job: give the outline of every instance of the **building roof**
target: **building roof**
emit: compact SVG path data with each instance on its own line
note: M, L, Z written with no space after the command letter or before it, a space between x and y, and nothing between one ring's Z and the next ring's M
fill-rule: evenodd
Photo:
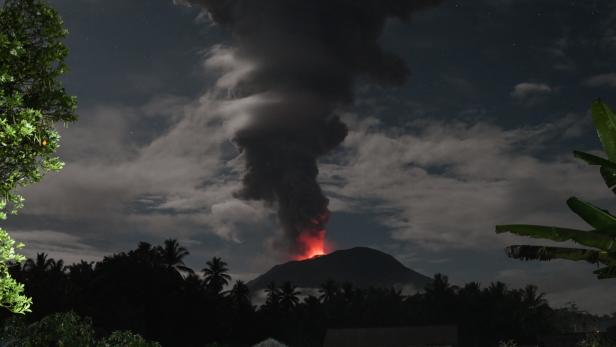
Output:
M457 326L449 325L451 326L422 326L360 329L329 329L326 334L324 347L391 347L456 346L458 334Z
M253 346L254 347L286 347L288 346L284 344L271 338L269 338Z

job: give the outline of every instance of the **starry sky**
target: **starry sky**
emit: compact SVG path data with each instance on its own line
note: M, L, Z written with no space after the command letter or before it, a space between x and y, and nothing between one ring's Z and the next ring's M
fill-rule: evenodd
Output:
M543 244L547 242L494 233L494 225L521 223L587 228L565 205L567 197L576 196L610 210L615 198L604 185L597 170L573 158L572 149L601 153L588 110L592 100L599 97L616 108L616 3L608 0L491 0L447 1L437 7L416 13L409 22L389 21L379 43L405 60L412 72L406 85L389 88L359 82L355 89L355 104L341 114L350 131L342 146L320 160L319 181L330 201L332 213L327 236L332 250L365 245L390 253L407 266L429 276L443 272L454 283L503 281L514 288L536 283L556 308L574 300L580 308L596 313L616 312L615 281L599 281L592 275L593 265L560 261L527 263L507 258L502 248L511 243ZM171 0L50 0L68 26L69 72L63 79L68 92L78 97L80 121L60 130L63 142L59 154L66 163L65 169L24 190L26 208L5 223L14 238L27 243L26 256L44 251L69 263L83 259L96 260L112 253L133 249L140 240L156 244L173 237L190 250L186 263L197 270L210 258L218 255L229 264L233 278L248 280L287 259L273 246L281 234L274 209L259 202L238 200L232 195L241 185L243 162L231 139L236 115L233 108L213 104L211 91L225 82L225 69L239 62L222 54L232 43L230 35L210 21L199 8L176 4Z

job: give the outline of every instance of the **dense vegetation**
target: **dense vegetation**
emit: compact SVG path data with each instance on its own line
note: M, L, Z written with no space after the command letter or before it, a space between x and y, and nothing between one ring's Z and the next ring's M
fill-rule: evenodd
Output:
M43 254L11 268L13 275L26 284L27 294L35 298L31 313L22 319L37 321L55 312L73 311L83 317L91 317L97 336L107 336L115 330L128 330L166 346L201 346L216 342L232 346L244 346L272 337L296 346L321 346L327 328L400 326L406 325L453 324L459 325L461 346L496 346L498 341L512 339L518 342L535 342L536 335L571 330L573 324L579 324L580 313L570 310L553 310L534 286L518 289L510 289L498 281L482 289L477 282L458 287L449 284L446 276L437 275L423 293L407 296L394 289L355 289L351 284L324 283L317 296L301 296L297 288L290 283L268 286L266 303L258 307L251 302L251 292L242 281L231 282L226 264L218 257L206 262L202 277L197 275L182 262L188 251L173 240L167 240L164 245L156 246L141 242L136 249L106 257L98 263L82 262L68 266Z
M108 336L98 339L95 335L91 320L79 316L73 312L50 314L39 321L29 324L21 317L12 317L5 322L0 338L0 344L4 347L46 347L50 346L85 347L161 347L158 343L145 340L140 336L129 331L115 331Z
M64 62L69 52L62 42L67 32L57 12L41 0L6 0L0 3L0 221L6 218L8 212L16 213L23 204L23 198L15 190L41 180L46 172L60 170L63 164L55 154L60 138L55 128L56 122L71 122L76 120L76 99L65 91L59 79L68 70ZM7 263L25 260L15 251L24 246L16 242L0 227L0 305L16 313L26 313L31 300L23 295L23 286L8 275Z

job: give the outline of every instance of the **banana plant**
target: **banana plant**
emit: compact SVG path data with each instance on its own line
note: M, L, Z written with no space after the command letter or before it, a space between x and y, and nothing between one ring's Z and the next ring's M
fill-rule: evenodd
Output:
M496 225L496 233L503 233L508 232L518 235L561 242L572 241L587 248L556 247L523 245L514 245L506 247L506 253L509 257L524 260L535 260L548 261L554 259L562 259L576 261L585 261L602 266L593 272L599 279L616 278L616 217L607 211L575 197L567 199L567 206L593 229L587 230L581 230L547 226L515 224L511 225ZM592 118L607 159L584 152L574 151L574 156L584 161L588 164L600 167L600 173L608 188L616 194L616 115L605 103L598 99L592 103Z

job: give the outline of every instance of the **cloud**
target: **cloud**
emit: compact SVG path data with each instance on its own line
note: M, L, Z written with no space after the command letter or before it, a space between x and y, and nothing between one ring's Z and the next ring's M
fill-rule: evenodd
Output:
M494 225L509 223L531 223L564 225L580 223L567 209L564 201L571 195L579 195L585 198L606 198L610 196L594 169L576 161L569 154L546 161L538 157L548 143L562 140L563 133L579 118L565 117L558 122L534 127L507 130L487 123L472 124L460 122L420 121L410 124L403 130L385 127L374 118L348 120L352 130L344 144L344 150L322 167L321 178L328 195L335 197L332 207L339 211L362 214L367 213L379 216L379 221L388 227L393 239L433 249L500 247L511 241L509 237L494 234ZM584 182L583 190L579 182Z
M616 87L616 73L607 73L593 76L585 80L583 84L588 87Z
M12 231L11 234L17 241L25 243L27 247L23 249L23 253L30 258L34 258L37 253L43 253L52 254L55 259L63 259L67 265L84 260L88 261L97 260L104 255L101 251L88 244L80 237L66 233L48 230L31 230L25 231Z
M519 102L527 106L532 106L537 104L544 100L545 96L546 96L556 91L554 88L544 83L539 83L523 82L515 85L513 90L510 94L510 96Z
M88 239L104 234L110 243L120 244L127 239L133 240L138 235L148 235L159 240L169 237L175 237L189 240L205 233L228 241L241 242L243 232L250 227L258 229L260 223L268 223L269 213L262 204L237 200L232 196L239 184L239 167L236 158L238 152L228 140L227 125L234 122L224 110L225 104L215 102L206 96L194 102L174 97L160 97L140 107L114 106L106 105L80 110L81 120L69 129L62 129L63 140L60 154L67 166L59 173L50 174L39 184L33 185L24 190L27 202L21 216L16 217L13 230L31 230L44 219L47 223L69 228L79 225L80 230L65 231ZM65 232L60 229L50 231Z

